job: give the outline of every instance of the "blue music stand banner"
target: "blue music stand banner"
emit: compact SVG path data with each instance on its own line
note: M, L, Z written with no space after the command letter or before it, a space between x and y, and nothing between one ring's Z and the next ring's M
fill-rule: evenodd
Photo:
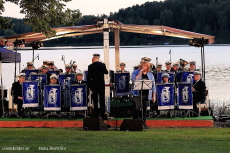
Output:
M157 72L157 79L156 83L160 84L161 82L162 84L162 76L163 72Z
M130 90L129 82L130 80L130 73L114 73L115 82L115 86L117 95L125 95L129 94Z
M47 81L47 75L45 74L36 74L29 76L31 77L31 81L37 81L43 90L44 85L46 85Z
M40 71L38 70L25 70L25 80L29 80L30 77L29 77L32 72L37 73Z
M192 91L192 87L191 83L179 83L178 86L178 95L179 109L193 109L193 100Z
M57 75L58 76L60 72L60 71L49 70L48 73Z
M59 77L59 85L61 85L62 89L65 89L66 86L69 88L71 84L73 84L75 80L75 74L60 74Z
M170 77L169 78L169 83L174 83L175 77L175 73L174 72L170 72L168 73Z
M157 98L158 106L158 110L163 110L174 109L174 84L158 84L157 87Z
M182 77L181 81L184 83L191 83L192 85L193 81L194 72L187 71L183 71L182 73Z
M24 81L22 85L23 95L23 107L38 107L39 97L38 82L25 81L25 83Z
M176 82L181 82L182 76L182 71L179 71L177 72L175 78L176 76Z
M44 110L49 111L60 111L61 109L61 87L58 85L45 85L44 90Z
M87 86L85 85L78 85L74 84L70 86L70 93L71 97L70 104L70 111L85 110L87 110Z

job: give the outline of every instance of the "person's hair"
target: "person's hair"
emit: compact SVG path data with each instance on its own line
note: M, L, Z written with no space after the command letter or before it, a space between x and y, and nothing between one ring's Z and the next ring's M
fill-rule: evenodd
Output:
M143 66L147 66L147 72L150 72L150 64L147 62L142 62L141 64L141 68Z

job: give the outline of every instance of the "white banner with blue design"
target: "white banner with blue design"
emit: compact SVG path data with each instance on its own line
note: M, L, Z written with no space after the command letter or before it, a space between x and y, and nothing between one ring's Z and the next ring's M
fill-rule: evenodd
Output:
M75 79L75 74L60 74L59 77L59 84L62 88L63 89L69 88L72 83L74 83Z
M70 111L83 110L87 110L87 86L85 85L78 85L74 84L70 86L70 91L71 99L70 104L71 102L70 107Z
M34 73L38 73L40 71L38 70L25 70L25 80L31 80L32 81L30 77L31 73L33 72Z
M42 88L44 87L45 84L46 86L47 80L47 75L45 74L36 74L29 76L31 77L31 81L37 81Z
M25 83L24 81L22 85L23 95L23 107L38 107L39 97L38 82L25 81Z
M193 109L193 104L192 89L192 85L189 83L179 83L178 86L178 97L179 109Z
M157 87L157 98L158 106L158 110L163 110L174 109L174 84L170 84L172 83L168 84L158 84Z
M130 90L129 82L130 80L130 73L114 73L115 82L115 86L117 95L125 95L129 94Z
M49 111L60 111L61 109L61 87L58 85L45 85L44 88L44 110Z
M183 71L182 73L182 77L181 82L186 83L191 83L192 85L193 81L194 72L187 71Z

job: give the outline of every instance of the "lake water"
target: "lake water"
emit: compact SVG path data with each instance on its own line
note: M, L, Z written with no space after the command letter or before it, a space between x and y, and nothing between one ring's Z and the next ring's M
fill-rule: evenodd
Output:
M229 70L230 62L229 57L230 50L230 46L226 45L221 45L217 46L205 46L206 68L206 84L209 89L209 95L210 99L221 99L230 100L230 68ZM158 57L158 62L164 64L164 62L170 59L169 51L171 50L172 55L171 58L172 62L176 62L181 58L187 61L194 60L197 62L197 68L201 67L201 53L200 48L188 46L172 46L169 45L165 46L141 46L120 48L120 61L126 63L126 69L131 72L133 71L133 66L137 65L142 57L149 57L153 60L151 62L155 64L156 62L156 57ZM72 60L76 62L80 70L86 70L88 66L91 62L92 54L97 53L101 54L101 60L103 61L104 58L103 53L103 47L56 47L54 48L41 48L35 51L35 55L39 53L39 60L36 59L34 63L36 68L41 66L43 60L47 60L54 61L56 66L64 70L64 63L61 59L64 54L66 63L68 63ZM2 67L3 75L3 85L8 89L10 88L14 80L14 64L4 63ZM26 47L25 50L18 50L21 54L21 70L26 66L26 62L32 61L32 49ZM110 69L115 70L115 58L114 49L112 46L110 49ZM17 75L18 71L19 64L17 66Z

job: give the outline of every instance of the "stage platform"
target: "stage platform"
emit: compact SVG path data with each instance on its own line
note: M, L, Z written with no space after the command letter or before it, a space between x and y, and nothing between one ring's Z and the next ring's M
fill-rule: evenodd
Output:
M43 119L35 118L31 119L29 118L25 118L21 119L13 118L2 117L1 119L0 117L0 128L26 128L30 127L39 128L82 128L83 126L83 120L82 118L70 120L64 119L54 119L56 118L50 119ZM202 116L200 117L193 117L181 118L177 117L171 118L156 118L158 119L152 118L148 118L146 122L147 124L150 128L173 127L213 127L214 125L213 118L210 116ZM108 120L104 120L105 123L110 125L112 128L115 127L120 127L121 124L124 119L131 119L129 118L117 118L118 119L114 118Z

